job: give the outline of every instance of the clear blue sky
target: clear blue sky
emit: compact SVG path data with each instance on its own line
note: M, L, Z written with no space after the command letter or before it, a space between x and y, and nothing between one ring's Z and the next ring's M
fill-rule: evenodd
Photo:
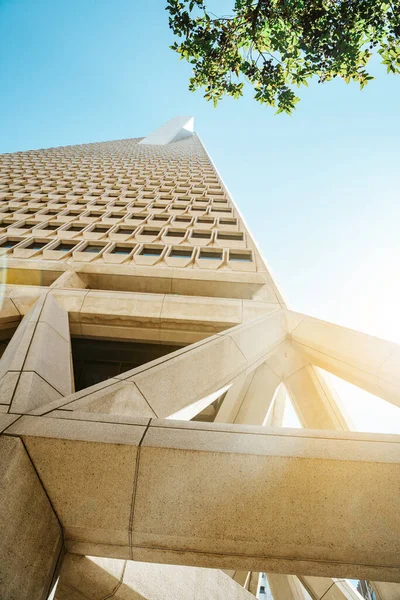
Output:
M194 94L186 90L191 68L167 47L172 41L163 0L56 0L0 0L0 153L145 135L173 116L192 113L196 119L196 128L239 206L292 307L400 342L400 262L399 258L400 188L399 136L400 132L400 77L386 76L383 66L373 65L376 78L363 91L338 81L301 90L301 101L293 117L273 115L273 111L257 105L249 95L240 101L225 100L215 109L203 100L201 92ZM400 432L399 408L374 406L374 423L365 416L365 397L352 401L362 428L387 428ZM213 3L226 13L233 0ZM346 386L345 395L354 396Z

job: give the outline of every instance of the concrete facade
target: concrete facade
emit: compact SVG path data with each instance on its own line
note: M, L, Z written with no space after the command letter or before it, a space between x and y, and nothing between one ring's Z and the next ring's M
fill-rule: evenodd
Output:
M51 592L57 600L139 599L246 600L258 594L259 572L267 572L274 599L354 600L361 597L344 578L369 580L378 600L400 599L400 436L355 433L343 407L318 367L331 372L399 406L400 348L394 344L289 310L242 218L197 135L190 116L173 120L145 138L18 153L0 156L0 255L2 274L0 309L0 512L3 531L0 537L0 597L5 600L46 600ZM304 430L282 429L286 393L291 399Z

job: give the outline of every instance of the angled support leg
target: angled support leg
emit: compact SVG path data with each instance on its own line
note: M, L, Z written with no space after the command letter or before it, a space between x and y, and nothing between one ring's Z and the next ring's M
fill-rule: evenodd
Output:
M219 570L118 560L89 557L67 554L65 558L58 587L56 591L55 600L94 600L110 598L117 598L121 600L132 600L136 598L144 600L205 600L255 600L252 595L227 575Z
M213 394L238 380L240 376L258 368L286 337L286 324L283 311L278 311L218 334L166 356L153 362L81 391L67 399L56 401L44 410L37 410L34 414L42 414L58 409L83 412L112 412L104 409L105 401L107 406L112 405L115 394L125 394L136 399L131 414L136 416L143 415L143 408L147 407L146 416L164 418L190 419L203 409L204 405L199 409L199 403L208 397L209 404L214 401Z
M363 600L362 596L357 591L347 580L301 576L298 578L314 600Z
M311 363L324 369L353 384L400 407L400 346L391 342L301 314L287 311L288 333L295 349Z
M0 393L3 403L8 404L8 412L15 414L25 413L38 407L42 407L54 400L73 393L73 379L71 361L71 345L69 332L68 313L58 305L55 299L49 295L42 295L22 320L6 349L0 361Z

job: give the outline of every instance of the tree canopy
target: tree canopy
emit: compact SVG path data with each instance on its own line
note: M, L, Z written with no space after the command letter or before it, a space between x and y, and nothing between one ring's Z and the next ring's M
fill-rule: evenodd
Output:
M306 85L315 76L320 84L338 77L347 82L358 82L362 89L373 78L367 70L368 63L373 53L378 53L388 73L400 73L400 0L236 0L231 15L216 15L208 10L206 0L168 0L169 26L180 39L170 47L193 66L193 73L189 85L190 90L205 88L204 97L216 104L225 95L240 98L246 81L253 86L255 99L260 103L277 108L277 112L292 113L299 99L293 90Z

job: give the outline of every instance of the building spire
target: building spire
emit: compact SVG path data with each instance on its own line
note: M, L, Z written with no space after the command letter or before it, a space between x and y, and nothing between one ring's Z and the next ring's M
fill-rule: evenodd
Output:
M138 144L157 145L164 145L192 136L194 129L194 116L177 116L179 117L172 118L159 128L141 140Z

